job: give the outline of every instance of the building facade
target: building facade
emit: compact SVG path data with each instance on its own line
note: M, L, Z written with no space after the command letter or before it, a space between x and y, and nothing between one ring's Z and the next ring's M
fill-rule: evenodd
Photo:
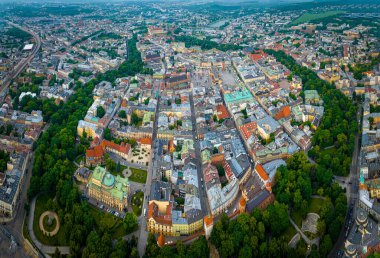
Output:
M89 180L88 187L88 195L93 198L97 200L121 211L127 207L127 201L130 188L128 179L120 177L119 175L115 177L111 174L104 168L97 166L93 172Z

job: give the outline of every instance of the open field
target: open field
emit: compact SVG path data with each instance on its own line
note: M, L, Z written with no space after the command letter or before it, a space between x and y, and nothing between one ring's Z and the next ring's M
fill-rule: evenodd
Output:
M62 223L57 235L50 237L47 236L43 234L39 226L39 219L42 213L46 211L47 209L46 205L48 200L50 199L49 197L45 195L40 195L36 201L35 212L34 210L33 230L36 237L41 243L48 245L68 245L68 240L64 234L65 230L65 225L62 225Z
M306 13L297 18L296 20L292 21L291 25L296 25L314 20L316 20L328 17L337 15L338 14L345 13L342 11L325 11L327 12L317 13Z
M146 182L147 176L147 172L146 170L138 169L130 167L132 174L129 178L129 180L139 183L141 183L145 184Z

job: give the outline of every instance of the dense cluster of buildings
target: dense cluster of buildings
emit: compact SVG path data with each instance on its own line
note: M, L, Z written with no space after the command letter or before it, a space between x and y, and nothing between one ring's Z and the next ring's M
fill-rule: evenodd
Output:
M17 154L10 154L5 171L0 171L0 215L3 217L14 218L18 207L23 184L25 175L27 172L27 167L29 156L29 154L25 153L19 153Z
M119 211L128 209L132 185L120 171L108 171L103 167L108 159L123 166L147 169L152 181L137 186L144 190L146 229L153 233L172 237L187 236L202 233L209 235L215 221L224 213L231 217L241 212L251 212L256 208L264 209L275 200L272 190L277 169L286 164L285 160L298 151L308 151L312 146L311 138L320 125L324 112L324 102L317 90L304 90L302 79L261 49L282 50L295 59L297 63L314 71L322 79L334 84L345 94L352 96L363 94L365 100L360 160L359 207L354 229L346 243L347 255L353 256L362 252L359 248L365 242L368 247L377 246L375 224L371 218L380 219L380 190L378 177L379 169L380 113L376 112L379 96L380 68L378 64L357 76L355 70L367 55L376 58L379 54L372 28L358 24L343 23L339 20L326 24L313 22L298 24L292 22L301 14L296 11L241 13L238 18L231 18L224 10L211 14L204 12L196 13L175 5L170 10L156 5L147 12L140 6L133 7L121 6L113 18L93 19L82 16L38 17L32 18L27 28L38 32L43 40L42 48L25 71L10 86L13 100L7 99L0 109L0 148L12 153L6 173L0 173L0 211L12 217L25 169L25 161L43 127L43 113L37 110L27 113L15 110L13 106L34 98L54 99L56 104L67 101L76 90L102 72L105 80L97 83L93 90L93 102L85 116L77 125L78 142L88 143L84 161L75 173L76 179L84 184L89 197ZM0 40L0 84L8 75L11 67L33 49L33 42L20 42L17 38L7 35ZM127 39L135 35L145 69L150 68L153 74L140 74L109 80L107 71L118 69L128 57ZM6 49L3 44L15 41L26 46L18 50ZM207 45L219 48L230 46L230 50L223 52ZM331 7L319 7L314 11L329 11ZM0 25L0 33L10 29ZM93 14L103 16L103 11L99 10ZM190 45L197 40L202 46ZM133 18L125 20L126 13ZM14 20L22 24L24 19Z

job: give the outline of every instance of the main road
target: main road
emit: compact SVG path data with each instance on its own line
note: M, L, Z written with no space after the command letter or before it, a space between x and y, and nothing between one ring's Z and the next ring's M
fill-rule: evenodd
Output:
M26 244L25 240L23 236L23 227L24 219L27 215L25 207L25 204L27 200L27 191L29 187L31 174L32 174L32 169L33 165L34 157L33 153L28 155L27 165L25 169L23 181L21 186L19 199L15 211L15 217L10 221L5 223L4 227L10 232L15 239L18 245L24 249L20 252L24 252L26 256L36 256L36 251L27 244Z
M155 151L157 135L158 119L159 113L160 97L159 93L157 99L157 104L155 114L153 130L152 139L152 144L151 148L150 161L147 172L147 178L145 186L144 197L142 209L142 213L139 219L138 218L140 228L140 232L138 240L138 251L141 258L145 253L146 246L147 242L148 234L146 226L146 212L144 212L148 210L148 204L151 186L152 180L156 178L156 170L155 166L157 157ZM161 81L158 81L155 90L160 91L161 85Z
M25 68L32 60L35 57L39 50L41 46L41 40L37 33L34 32L26 28L12 22L8 21L7 22L8 24L17 28L32 35L35 41L35 45L33 47L32 51L28 57L26 58L21 59L19 63L15 66L11 72L5 79L3 83L0 87L0 96L5 96L7 90L12 80L16 78Z
M354 147L352 162L349 176L345 180L347 187L346 195L347 195L349 209L346 215L345 223L342 227L339 237L329 255L329 257L336 257L338 251L344 247L345 238L345 234L348 229L347 229L346 225L348 225L351 218L355 218L356 212L356 208L357 210L356 204L358 196L359 184L359 177L360 173L359 172L360 162L357 161L360 159L360 148L361 146L360 137L362 125L361 121L362 117L362 106L360 103L357 114L358 127L358 131L355 138L355 149ZM350 212L351 208L353 212ZM338 178L342 179L341 177Z

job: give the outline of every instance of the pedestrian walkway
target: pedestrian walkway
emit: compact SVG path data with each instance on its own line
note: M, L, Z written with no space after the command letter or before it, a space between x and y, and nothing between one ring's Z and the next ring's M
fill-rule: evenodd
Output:
M68 255L70 254L70 250L69 246L51 246L45 245L39 242L34 233L33 228L34 214L37 197L34 197L31 202L30 211L30 215L28 221L28 229L30 237L33 242L37 247L39 250L45 254L53 254L58 247L59 252L64 255Z
M301 236L306 243L311 246L315 244L318 246L319 242L319 237L315 238L316 239L311 240L307 237L292 219L288 213L288 216L291 223L293 226Z

